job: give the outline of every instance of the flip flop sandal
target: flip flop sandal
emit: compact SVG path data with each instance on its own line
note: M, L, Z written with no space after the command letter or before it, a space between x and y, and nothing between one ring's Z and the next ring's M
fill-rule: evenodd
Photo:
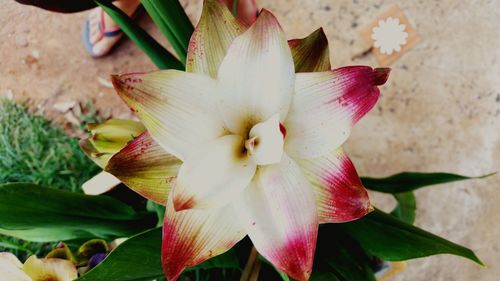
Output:
M104 23L104 12L101 8L100 13L100 20L98 25L99 33L100 33L96 43L105 38L114 38L115 42L111 43L108 50L107 50L102 54L94 54L93 49L94 45L90 41L90 22L88 17L85 19L83 29L82 36L82 40L84 44L86 50L92 57L97 58L105 56L110 53L110 52L114 47L120 40L123 35L123 31L118 27L113 29L107 30ZM135 19L138 15L142 9L142 5L139 5L134 13L133 12L132 18Z

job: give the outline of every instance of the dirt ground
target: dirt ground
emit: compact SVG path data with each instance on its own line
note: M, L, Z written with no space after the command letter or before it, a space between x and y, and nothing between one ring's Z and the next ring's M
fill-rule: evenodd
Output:
M392 65L393 71L377 106L355 129L346 146L361 175L384 176L403 171L444 171L476 176L500 170L500 38L497 33L500 22L500 3L496 1L481 1L423 0L406 2L399 4L422 39L417 45ZM90 58L86 53L81 42L81 27L85 13L66 15L52 13L20 5L11 0L3 0L0 17L0 96L11 96L18 100L31 99L47 110L51 110L53 104L66 101L94 99L101 110L111 110L115 117L130 117L127 109L109 87L106 81L110 74L154 70L154 66L130 41L124 40L112 55L98 60ZM429 280L486 281L498 280L500 273L500 230L499 217L500 209L499 174L489 178L439 186L417 191L418 203L417 225L473 249L488 267L482 268L464 259L451 256L438 256L410 261L407 270L394 279L400 281L425 281ZM290 38L303 37L318 27L323 26L330 41L332 62L334 66L357 64L378 65L372 55L353 59L366 48L357 31L395 1L261 0L258 4L274 12ZM200 13L200 0L181 1L195 23ZM394 202L374 194L375 205L388 210ZM141 24L156 37L161 37L148 18L142 17Z

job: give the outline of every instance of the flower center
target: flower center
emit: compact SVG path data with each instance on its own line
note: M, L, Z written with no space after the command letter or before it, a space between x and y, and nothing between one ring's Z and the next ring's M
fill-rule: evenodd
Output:
M248 135L248 139L245 140L244 144L248 157L252 159L257 165L268 165L278 163L280 162L283 154L284 138L286 130L281 123L280 125L279 114L275 114L267 120L263 122L255 124L250 130Z

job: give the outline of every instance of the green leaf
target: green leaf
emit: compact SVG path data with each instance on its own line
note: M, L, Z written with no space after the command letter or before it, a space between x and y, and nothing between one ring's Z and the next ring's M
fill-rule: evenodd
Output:
M369 265L367 261L361 261L352 254L349 249L337 243L337 247L336 251L332 251L332 253L336 253L329 258L328 263L332 270L340 280L355 281L376 281L374 274Z
M190 271L200 269L236 269L241 270L237 255L236 255L235 251L231 250L230 250L225 253L210 259L200 264L193 267L188 268L186 271Z
M183 8L177 0L142 0L141 2L157 26L171 44L174 49L183 63L185 63L187 54L189 41L194 30L194 28L186 14Z
M397 193L393 194L393 195L398 203L391 213L394 216L409 224L413 224L415 220L416 214L416 199L414 193L410 191L411 192Z
M284 281L291 281L291 280L286 273L285 273L281 271L276 269L277 272L282 279Z
M184 65L146 32L141 28L129 17L123 12L112 4L105 0L95 0L96 3L118 24L124 33L147 55L148 55L156 66L161 69L173 69L184 70Z
M149 213L138 213L129 206L113 198L106 196L93 196L42 187L38 185L23 183L0 184L0 233L31 241L43 242L85 238L101 238L106 239L131 236L148 228L155 225L155 216Z
M364 251L356 241L343 232L339 231L335 224L323 224L320 225L315 257L315 261L313 271L317 275L322 276L328 273L333 273L339 281L376 281L375 277L370 265L370 260Z
M155 203L154 201L148 200L147 203L146 207L147 211L156 213L158 218L157 225L158 226L162 226L163 224L165 212L165 206Z
M155 228L136 235L130 238L111 251L107 257L97 266L85 274L76 280L80 281L129 281L150 280L164 275L161 263L161 238L162 240L161 228Z
M312 277L311 275L310 281L340 281L335 274L330 272L318 273L313 272Z
M361 178L364 186L369 189L376 191L387 193L398 193L411 191L426 186L445 183L462 180L482 178L493 175L494 173L478 177L469 177L461 175L448 173L431 173L409 172L404 172L384 178L375 178L363 177Z
M78 279L78 281L128 281L151 280L164 275L161 262L162 229L159 227L144 232L132 237L121 244L116 248L97 266ZM231 250L223 254L208 260L203 263L193 267L188 268L187 271L216 268L220 269L227 268L231 268L240 269L237 255Z
M279 274L277 275L284 281L292 281L292 279L284 272L276 268L272 263L262 256L258 254L257 259L262 263L259 276L261 280L267 280L269 279L274 280L271 278L276 278L275 274ZM270 267L272 270L272 276L267 276L270 274L268 270Z
M389 261L399 261L422 257L439 254L451 254L463 257L471 260L481 265L484 265L475 254L469 249L454 243L411 225L379 210L375 210L361 219L352 222L336 225L341 230L347 233L358 242L361 246L368 254L380 257L381 259Z
M28 254L33 254L32 250L31 250L19 243L18 242L20 241L13 240L15 241L10 241L5 238L0 236L0 247L2 247L10 249L24 251L30 253Z

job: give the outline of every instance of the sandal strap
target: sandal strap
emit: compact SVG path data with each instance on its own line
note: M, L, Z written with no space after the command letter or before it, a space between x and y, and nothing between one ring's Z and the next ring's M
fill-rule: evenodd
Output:
M122 30L118 27L115 28L110 30L106 30L104 17L104 13L103 9L100 9L100 18L99 25L100 39L102 39L104 37L113 37L121 34L122 32Z

